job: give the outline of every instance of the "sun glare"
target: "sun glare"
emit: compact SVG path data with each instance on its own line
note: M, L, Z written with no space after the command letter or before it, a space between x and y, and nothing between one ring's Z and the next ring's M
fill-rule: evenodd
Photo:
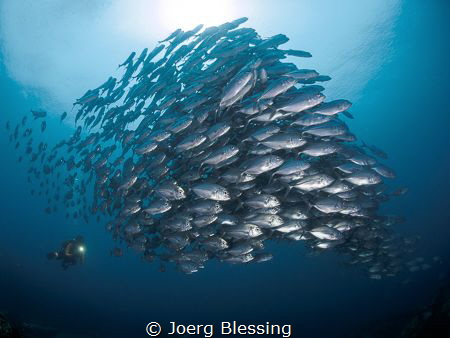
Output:
M173 30L180 28L187 30L194 28L197 24L204 24L205 27L219 24L236 19L233 10L233 1L229 0L160 0L159 7L161 24L167 29Z

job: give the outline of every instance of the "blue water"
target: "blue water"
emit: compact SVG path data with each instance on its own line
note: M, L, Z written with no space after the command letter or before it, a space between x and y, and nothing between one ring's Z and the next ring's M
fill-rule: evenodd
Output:
M375 144L389 154L388 164L396 170L398 177L396 182L409 188L407 195L391 201L385 207L386 212L405 216L408 221L394 229L403 235L420 236L418 254L423 257L442 256L443 263L433 265L431 269L402 278L371 280L359 269L345 267L342 259L331 253L310 257L301 244L271 243L274 261L263 264L236 266L209 262L206 268L191 276L183 275L169 267L165 273L158 272L158 264L147 264L129 249L121 258L111 257L109 251L115 245L102 224L67 222L62 214L47 215L42 211L46 200L30 196L25 165L16 162L17 155L4 132L0 138L2 153L0 172L1 185L0 260L0 310L20 320L38 323L71 332L96 337L145 337L145 325L151 321L159 321L166 329L171 321L187 324L211 324L234 320L244 324L292 324L295 337L348 337L395 316L416 311L429 304L449 267L450 251L450 147L449 54L450 8L446 1L425 1L414 0L401 2L401 10L394 24L389 53L353 101L354 120L349 123L351 130L361 138ZM2 61L0 72L1 127L7 119L16 122L32 108L43 105L38 93L11 78L8 70ZM60 242L81 233L87 240L87 258L85 264L65 271L45 259L45 253L59 246ZM71 125L60 126L57 116L52 116L48 122L47 141L55 141L72 133ZM283 32L274 19L269 28L274 33ZM346 21L343 12L342 26Z

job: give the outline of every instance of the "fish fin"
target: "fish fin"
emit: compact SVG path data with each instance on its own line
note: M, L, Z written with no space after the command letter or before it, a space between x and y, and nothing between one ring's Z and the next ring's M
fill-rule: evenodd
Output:
M345 110L346 111L344 111L341 113L347 117L347 118L354 119L354 116L349 112Z

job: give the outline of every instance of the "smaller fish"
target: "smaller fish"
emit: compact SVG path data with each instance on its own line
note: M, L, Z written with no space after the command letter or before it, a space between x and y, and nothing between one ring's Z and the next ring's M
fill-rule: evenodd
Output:
M231 198L229 193L226 188L223 187L217 184L207 183L200 183L200 184L193 185L192 190L195 194L201 198L217 201L226 201L230 199Z
M303 57L308 58L312 57L312 54L308 52L300 50L296 50L290 49L288 50L280 50L286 55L298 57Z
M369 150L376 156L380 158L387 159L388 157L388 156L385 152L373 145L367 145L363 140L362 142L362 146Z
M326 240L330 240L334 241L335 240L339 240L343 238L343 235L337 230L333 228L325 226L322 226L311 229L310 232L311 234L319 239Z
M407 193L408 189L407 187L401 187L396 189L390 194L393 196L399 196L403 195Z
M35 119L42 118L46 117L47 116L47 112L43 110L31 110L31 112Z

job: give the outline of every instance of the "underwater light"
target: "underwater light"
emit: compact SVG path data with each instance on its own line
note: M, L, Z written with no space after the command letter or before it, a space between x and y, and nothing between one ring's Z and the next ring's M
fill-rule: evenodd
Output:
M84 246L80 246L78 249L79 251L83 253L85 251L85 247Z

